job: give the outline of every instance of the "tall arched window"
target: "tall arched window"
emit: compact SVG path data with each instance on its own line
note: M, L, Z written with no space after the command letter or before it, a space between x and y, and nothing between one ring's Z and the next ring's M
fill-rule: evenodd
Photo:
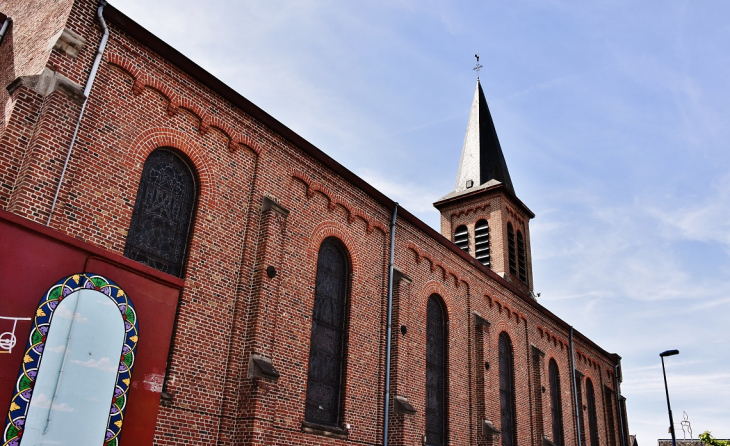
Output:
M559 373L557 364L555 360L551 359L549 363L549 377L550 385L551 407L553 438L553 443L558 446L564 446L564 436L562 411L561 394Z
M446 328L443 307L437 295L433 295L428 298L427 309L427 334L426 357L426 445L440 446L446 444L446 367L447 345Z
M509 336L506 332L502 332L499 337L499 372L500 394L501 428L501 432L502 446L512 446L516 445L515 404L514 374L514 361L512 345Z
M331 237L324 240L320 247L318 256L308 372L308 379L305 414L305 419L311 422L339 427L341 393L342 367L344 354L343 341L345 328L349 264L347 254L338 239Z
M508 245L508 252L509 270L512 275L517 276L517 262L516 257L515 236L514 229L511 223L508 223L507 229Z
M522 232L518 230L517 233L517 255L519 274L519 278L522 282L527 283L526 260L526 254L524 238Z
M469 236L467 227L463 225L457 227L454 233L454 243L461 249L468 253L469 251Z
M183 271L194 207L197 199L197 192L193 174L189 166L170 149L157 149L150 154L145 162L135 204L124 253L126 257L167 273L180 277Z
M482 219L477 222L475 226L475 256L477 260L485 266L490 267L490 239L489 226L486 220Z
M590 379L586 379L587 406L589 426L590 446L599 446L598 431L596 408L595 395L594 387Z

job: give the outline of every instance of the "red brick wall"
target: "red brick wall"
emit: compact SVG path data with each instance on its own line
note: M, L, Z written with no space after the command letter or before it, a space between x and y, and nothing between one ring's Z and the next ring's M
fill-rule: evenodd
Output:
M114 253L122 254L145 158L157 147L171 147L195 167L199 192L166 388L172 398L159 409L155 444L376 444L381 441L390 209L302 150L125 33L117 24L110 23L111 35L50 226ZM530 286L516 287L475 267L423 229L400 218L397 227L395 265L413 281L400 283L396 298L392 395L406 396L418 414L393 416L391 424L394 444L420 444L424 430L426 298L437 292L445 302L448 324L448 443L460 446L477 442L482 416L499 426L497 341L502 330L508 333L514 346L518 444L534 444L538 424L549 434L549 398L542 398L542 420L536 418L534 376L541 372L544 386L549 357L557 360L561 375L566 444L575 444L567 328L525 294ZM347 440L302 432L317 254L321 241L330 236L338 237L347 248L352 264L343 384L343 422L352 425ZM17 94L12 129L1 134L23 166L23 175L13 174L13 167L0 162L0 178L19 178L14 194L1 190L2 205L30 219L45 221L68 139L73 129L75 111L66 97L55 93L42 101L22 91ZM93 1L79 0L72 10L69 27L87 39L87 46L76 60L55 51L50 60L58 71L83 85L100 37ZM499 223L491 224L494 263L503 264L507 221L523 220L529 261L528 218L507 200L496 196L486 209ZM594 376L599 424L603 418L603 385L614 386L605 369L612 369L614 359L591 343L577 343L591 363L577 361L585 376ZM282 376L276 381L249 376L249 359L253 353L268 357ZM546 354L542 371L534 371L531 349L533 344ZM474 321L475 311L490 323L477 336ZM273 280L264 274L269 264L279 272ZM265 199L279 204L283 211L264 207ZM38 115L29 131L25 116ZM474 213L464 215L472 224L477 220ZM396 330L403 324L408 328L405 336ZM607 433L601 424L602 443Z

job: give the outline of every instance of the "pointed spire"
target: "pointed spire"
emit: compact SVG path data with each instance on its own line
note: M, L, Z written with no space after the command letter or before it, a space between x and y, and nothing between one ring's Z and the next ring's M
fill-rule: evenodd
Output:
M514 194L514 190L489 109L479 79L477 85L471 109L462 152L455 190L450 195L460 195L468 190L477 188L492 180L499 181Z

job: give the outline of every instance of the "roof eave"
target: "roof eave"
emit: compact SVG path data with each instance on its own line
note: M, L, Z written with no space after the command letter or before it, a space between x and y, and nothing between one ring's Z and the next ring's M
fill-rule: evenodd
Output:
M536 215L507 187L503 184L497 184L487 188L476 190L472 192L466 193L438 201L432 204L439 210L447 206L464 200L471 199L480 195L487 195L501 190L514 204L522 208L523 211L528 215L531 220Z

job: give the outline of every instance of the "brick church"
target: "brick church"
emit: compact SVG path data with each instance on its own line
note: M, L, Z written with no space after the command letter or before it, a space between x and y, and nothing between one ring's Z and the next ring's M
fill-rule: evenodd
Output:
M437 232L271 116L103 0L0 0L0 407L4 412L1 446L64 445L486 445L627 446L629 437L619 355L606 351L541 305L533 292L529 221L535 216L516 194L482 89L477 81L455 188L433 204L441 213L441 232Z

